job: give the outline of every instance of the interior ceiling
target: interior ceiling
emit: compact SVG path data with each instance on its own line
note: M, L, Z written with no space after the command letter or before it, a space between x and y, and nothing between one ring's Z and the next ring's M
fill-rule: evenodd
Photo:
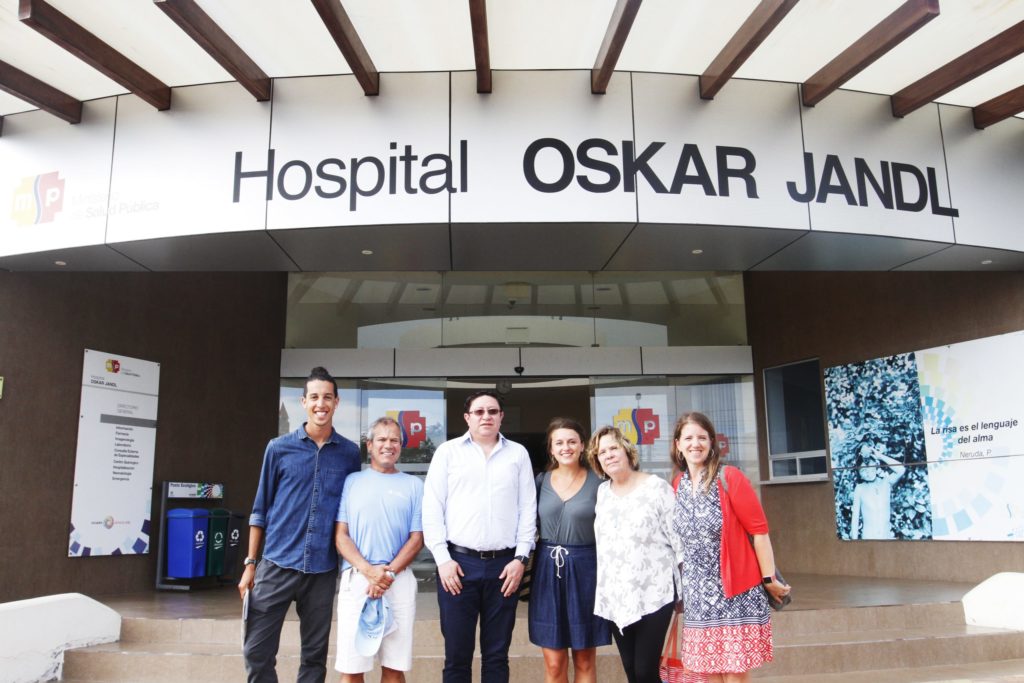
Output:
M487 273L371 272L366 273L296 273L289 277L289 307L324 304L343 306L354 304L380 305L385 304L456 310L463 306L499 307L512 315L546 306L559 307L567 311L578 305L581 315L588 315L593 307L618 306L665 306L688 305L743 306L743 285L741 276L734 273L699 272L681 273L646 272L642 273L517 272L511 281L507 273Z
M82 101L132 93L159 109L173 107L171 88L235 80L258 100L269 98L271 78L353 73L366 94L377 94L380 72L476 71L478 92L491 92L491 70L590 69L593 91L603 92L614 70L700 75L702 95L711 97L733 77L800 83L805 103L819 102L839 87L890 96L894 114L905 114L932 101L972 108L976 127L991 126L1024 110L1024 0L727 0L293 0L0 0L0 135L4 116L40 108L71 123L81 116ZM474 226L372 226L346 230L297 230L273 237L262 232L161 240L4 257L0 269L53 270L56 260L78 270L614 270L741 270L754 269L947 270L1024 269L1024 254L983 248L848 235L805 235L801 232L691 226L663 241L663 226L613 225L575 227L587 234L584 245L552 255L541 253L516 224L488 232L508 245L481 255L474 250ZM572 227L548 226L545 233L571 231Z

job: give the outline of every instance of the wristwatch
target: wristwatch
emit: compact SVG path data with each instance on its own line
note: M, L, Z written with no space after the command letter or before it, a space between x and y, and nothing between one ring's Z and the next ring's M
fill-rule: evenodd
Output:
M765 585L773 584L774 580L772 576L767 576L762 578L762 583Z
M513 559L519 560L524 566L524 567L528 565L529 560L529 556L527 555L521 555L519 556L515 556L515 558Z
M253 557L246 557L243 562L243 566L254 565L258 563L257 559Z

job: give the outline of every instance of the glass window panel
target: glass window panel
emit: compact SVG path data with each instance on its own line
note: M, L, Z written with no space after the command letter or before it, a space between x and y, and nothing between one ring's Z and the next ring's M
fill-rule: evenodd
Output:
M820 368L817 359L774 368L768 368L764 372L769 449L771 456L807 451L825 450L824 418L820 372Z
M798 476L798 461L794 458L788 459L773 459L771 462L772 477L775 478L779 477Z
M801 475L815 475L827 473L826 457L822 456L815 456L817 457L803 458L799 459L799 469Z

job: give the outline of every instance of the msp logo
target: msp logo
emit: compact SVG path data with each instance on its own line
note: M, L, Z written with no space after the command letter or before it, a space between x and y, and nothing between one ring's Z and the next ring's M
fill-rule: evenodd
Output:
M651 408L639 408L635 409L623 408L613 418L614 425L622 432L625 437L637 445L646 445L653 444L654 440L660 437L660 418Z
M120 368L121 366L119 361L114 359L107 359L105 363L106 370L111 373L116 373L120 372Z
M723 459L727 457L730 451L730 447L729 438L727 435L720 433L717 434L717 439L719 450L720 455Z
M426 437L426 421L425 417L421 416L418 411L387 411L387 416L391 417L397 421L401 428L402 448L418 448L424 441Z
M23 178L21 183L14 191L13 198L12 217L18 225L28 225L52 222L58 212L62 210L65 180L59 178L59 172L55 171L36 176Z

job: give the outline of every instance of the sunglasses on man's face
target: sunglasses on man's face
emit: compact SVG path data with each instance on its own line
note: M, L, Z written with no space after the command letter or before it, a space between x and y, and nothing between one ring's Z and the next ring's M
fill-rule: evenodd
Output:
M500 408L489 408L487 409L479 408L474 410L468 411L470 415L471 414L479 418L484 416L485 414L491 416L496 416L502 412Z

